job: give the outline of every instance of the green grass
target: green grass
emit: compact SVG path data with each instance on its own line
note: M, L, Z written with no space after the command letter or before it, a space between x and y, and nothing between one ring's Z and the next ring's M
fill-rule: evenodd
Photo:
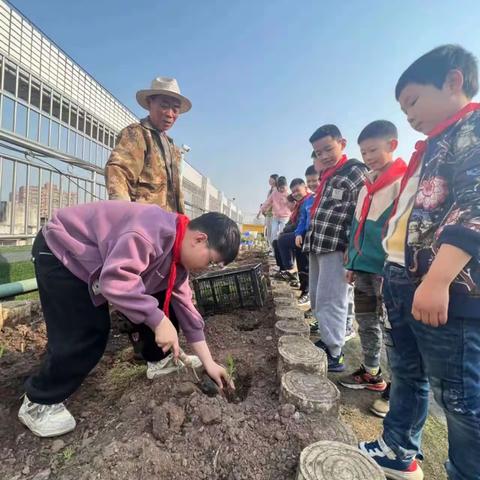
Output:
M5 263L0 263L0 284L9 283L29 279L35 277L34 266L31 261L23 261L25 262ZM14 298L17 300L31 300L38 299L38 292L31 292L25 294L19 295Z
M13 282L27 279L32 278L35 276L33 263L30 261L22 261L24 262L6 263L0 263L0 284Z
M0 246L0 255L6 253L13 253L18 252L31 251L32 247L32 245L23 245L21 246Z

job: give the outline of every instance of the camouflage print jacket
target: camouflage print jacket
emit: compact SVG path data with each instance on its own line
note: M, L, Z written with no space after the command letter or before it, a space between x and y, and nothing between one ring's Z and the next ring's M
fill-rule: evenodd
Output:
M109 200L124 200L158 205L167 211L184 213L184 201L180 174L181 154L171 138L155 129L150 122L148 117L137 123L131 124L122 130L117 139L117 143L108 160L105 167L105 177Z

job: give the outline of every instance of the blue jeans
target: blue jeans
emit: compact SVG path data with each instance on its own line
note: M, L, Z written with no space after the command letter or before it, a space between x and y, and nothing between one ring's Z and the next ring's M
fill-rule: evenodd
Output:
M477 318L469 318L450 315L446 324L436 329L415 320L411 314L414 293L417 285L408 278L404 268L387 262L384 272L384 299L388 312L386 324L385 339L392 376L392 384L390 398L390 410L384 421L384 441L407 466L415 456L420 455L421 434L428 412L428 392L431 385L437 403L443 408L447 420L449 443L449 460L446 467L450 480L480 480L480 311Z
M283 230L285 226L288 221L288 217L285 218L273 217L271 226L270 239L270 244L272 244L274 240L275 240L279 237L278 236Z

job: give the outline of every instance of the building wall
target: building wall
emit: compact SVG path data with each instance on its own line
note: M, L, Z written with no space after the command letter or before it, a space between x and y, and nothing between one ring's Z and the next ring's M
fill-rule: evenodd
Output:
M127 125L139 120L133 114L28 20L4 1L0 0L0 239L33 235L50 216L54 208L106 198L103 169L120 130ZM183 169L183 185L188 213L193 217L211 209L230 214L230 206L222 206L222 195L209 180L185 161ZM241 223L241 213L235 210L232 218Z

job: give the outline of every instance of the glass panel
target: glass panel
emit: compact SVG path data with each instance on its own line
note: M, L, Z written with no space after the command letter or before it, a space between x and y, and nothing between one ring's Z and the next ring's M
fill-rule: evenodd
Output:
M39 229L38 223L39 199L40 201L39 194L38 182L39 178L39 169L35 167L30 167L30 178L28 192L29 197L28 202L29 207L27 213L27 234L32 234L36 233Z
M2 128L9 131L13 131L14 108L15 102L9 98L3 95L3 99L2 122Z
M82 132L83 134L85 127L85 113L81 110L79 110L78 119L78 130Z
M57 173L53 173L52 176L52 210L60 208L60 175Z
M69 195L68 191L69 185L69 179L67 176L63 175L61 177L61 186L62 192L61 199L61 203L60 207L65 207L70 205L69 200Z
M77 107L73 105L71 107L70 122L70 126L76 129L77 127Z
M68 124L69 120L69 102L63 99L62 102L62 121Z
M21 70L20 69L19 76L18 94L19 98L20 98L28 103L29 99L29 77L28 73L25 72Z
M100 124L99 127L99 134L98 139L100 143L103 143L104 137L104 128L102 124Z
M52 115L57 118L60 119L60 97L56 94L54 92L53 98Z
M39 127L39 114L35 111L31 109L30 110L29 127L28 134L28 138L34 141L38 141Z
M78 134L77 137L77 141L76 154L75 154L77 158L83 159L83 150L84 138L83 136Z
M17 163L16 174L16 182L15 201L13 206L14 210L14 217L13 234L19 234L24 233L24 227L26 211L26 165Z
M40 86L39 82L35 79L32 78L31 83L31 90L30 103L35 106L35 107L40 108Z
M15 128L15 133L21 136L26 137L27 135L27 113L28 109L23 105L19 103L17 103L16 123Z
M97 140L98 134L98 123L94 118L93 120L92 137L95 140Z
M3 63L3 56L0 55L0 72L1 74L1 71ZM4 87L1 84L1 80L2 82L1 78L2 76L0 75L0 89Z
M70 130L69 133L69 138L68 153L73 156L75 155L76 143L76 138L77 134L74 131Z
M4 76L4 89L16 96L16 66L10 62L6 61L5 65Z
M41 143L48 146L49 144L49 135L50 119L47 117L42 115L41 118L41 126L40 139L40 143Z
M52 121L51 129L50 146L55 149L58 149L59 139L59 127L60 127L58 123L54 121Z
M42 98L42 109L45 113L50 114L51 100L51 91L45 87L43 87Z
M85 133L89 136L91 137L91 125L92 119L91 115L87 114L86 119L86 128Z
M62 126L61 129L60 146L60 150L65 153L67 153L68 132L68 130L66 127Z
M12 203L12 190L13 162L6 160L2 160L2 168L0 180L2 186L0 200L0 232L10 234L10 219Z
M85 138L84 145L83 155L83 159L88 162L90 162L90 147L91 141L87 138Z

